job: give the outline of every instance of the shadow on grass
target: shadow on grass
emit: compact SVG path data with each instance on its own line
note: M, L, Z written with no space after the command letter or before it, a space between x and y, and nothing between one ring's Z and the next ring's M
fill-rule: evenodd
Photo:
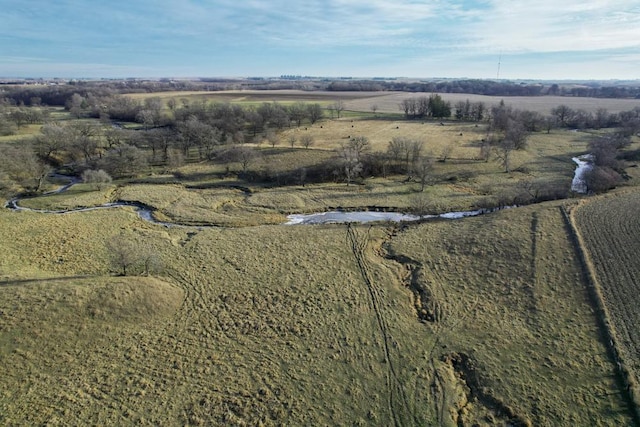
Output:
M0 287L25 285L41 283L45 282L49 282L71 280L91 278L100 277L96 275L77 275L75 276L65 276L48 278L34 279L26 279L0 280Z

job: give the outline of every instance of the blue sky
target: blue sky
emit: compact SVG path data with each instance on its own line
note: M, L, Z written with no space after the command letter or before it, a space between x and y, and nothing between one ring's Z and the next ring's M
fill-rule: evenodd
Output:
M499 57L501 79L640 79L640 0L441 0L427 1L405 0L386 1L378 0L244 0L0 0L0 77L126 77L279 76L285 74L321 76L497 78Z

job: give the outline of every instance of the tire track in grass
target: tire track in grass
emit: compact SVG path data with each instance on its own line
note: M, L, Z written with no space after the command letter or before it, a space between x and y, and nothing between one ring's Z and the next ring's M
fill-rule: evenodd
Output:
M210 351L214 353L222 347L241 345L244 353L253 355L257 360L267 361L274 370L280 372L280 363L270 357L261 350L253 348L252 342L241 334L231 336L218 317L221 313L214 311L213 307L219 307L229 318L233 318L233 314L229 312L226 306L217 306L215 299L207 297L201 288L200 282L195 277L172 270L169 274L185 291L185 302L181 308L180 316L176 316L176 322L174 327L180 328L173 337L189 349L172 352L183 360L187 360L193 357L196 352ZM288 399L287 394L282 395L281 391L264 377L259 380L262 385L261 390L268 390L269 396L277 402L280 412L284 414L285 419L291 415L291 403ZM189 379L190 388L196 387L205 395L214 395L232 397L229 393L211 386L210 379L205 373L191 373ZM197 322L208 335L204 338L200 339L193 334L192 328L185 326L193 321ZM285 376L292 380L290 374L284 370ZM209 342L215 339L215 346Z
M371 227L368 228L364 236L360 236L356 228L351 223L347 223L347 242L350 246L357 264L360 273L367 287L371 299L371 303L376 319L382 340L386 366L388 367L387 372L387 385L389 400L389 408L395 425L400 426L404 425L404 420L410 418L417 422L411 413L407 398L392 358L390 348L393 344L392 338L388 330L388 326L382 312L382 306L383 296L371 277L371 267L366 256L366 251L370 238L370 234ZM397 408L397 400L402 406Z

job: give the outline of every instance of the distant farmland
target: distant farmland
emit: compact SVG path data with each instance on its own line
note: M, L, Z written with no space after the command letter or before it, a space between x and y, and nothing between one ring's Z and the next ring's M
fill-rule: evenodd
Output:
M203 99L225 102L240 103L280 102L285 103L300 101L309 102L330 103L340 100L344 102L347 110L367 112L372 112L371 108L375 105L379 113L400 113L399 104L403 99L430 95L425 92L416 93L406 92L359 92L317 91L287 90L243 90L241 91L193 92L168 92L125 95L137 99L141 99L158 96L164 99L174 98ZM560 105L565 105L573 109L582 109L589 112L595 112L602 107L612 113L623 111L628 111L640 106L640 99L619 99L551 96L533 96L529 97L517 96L512 97L463 94L441 93L442 98L454 104L459 101L484 102L487 106L498 105L502 99L508 105L518 109L535 111L544 114L549 114L551 109Z

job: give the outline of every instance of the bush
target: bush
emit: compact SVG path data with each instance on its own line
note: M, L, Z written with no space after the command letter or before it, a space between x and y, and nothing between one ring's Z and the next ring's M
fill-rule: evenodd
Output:
M608 167L602 166L595 166L585 173L583 177L587 186L589 192L597 193L606 191L615 188L618 183L622 181L622 176L614 170Z
M98 190L101 190L105 186L112 182L112 178L108 173L101 169L97 170L86 170L82 173L81 178L84 183L91 184Z

